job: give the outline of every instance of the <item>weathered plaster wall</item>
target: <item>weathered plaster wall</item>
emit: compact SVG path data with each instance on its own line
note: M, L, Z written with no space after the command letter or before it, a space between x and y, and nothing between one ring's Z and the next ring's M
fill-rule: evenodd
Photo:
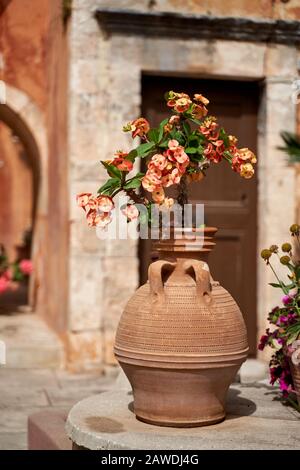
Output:
M0 79L7 84L7 104L15 112L29 129L38 148L40 173L40 182L33 248L33 257L36 267L33 279L32 297L36 299L36 309L59 333L66 329L67 263L68 241L68 206L65 202L67 198L67 154L66 150L67 112L67 76L68 64L67 33L62 22L62 0L11 0L3 3L0 18Z

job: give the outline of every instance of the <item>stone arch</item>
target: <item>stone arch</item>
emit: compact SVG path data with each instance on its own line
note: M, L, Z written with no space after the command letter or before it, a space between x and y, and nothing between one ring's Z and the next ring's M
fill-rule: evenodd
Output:
M9 85L5 84L5 102L0 104L0 120L4 122L14 133L21 141L29 157L33 173L33 184L34 200L32 217L33 231L33 237L31 250L31 254L35 267L34 274L31 279L29 295L30 305L35 306L41 303L41 293L39 288L41 284L41 279L45 278L43 274L44 268L43 256L41 251L42 245L46 243L45 237L46 235L45 224L48 212L48 187L47 182L48 152L47 135L45 123L45 117L33 100L25 93Z

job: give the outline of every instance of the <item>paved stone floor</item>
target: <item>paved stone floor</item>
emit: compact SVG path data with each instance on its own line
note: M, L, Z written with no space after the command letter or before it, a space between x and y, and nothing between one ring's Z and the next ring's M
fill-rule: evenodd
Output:
M0 450L7 450L14 449L19 450L27 448L27 419L30 414L38 411L50 409L54 407L65 409L72 406L80 400L94 394L103 392L109 389L113 382L114 378L101 376L97 373L92 373L76 375L63 371L56 371L49 369L21 369L0 367Z

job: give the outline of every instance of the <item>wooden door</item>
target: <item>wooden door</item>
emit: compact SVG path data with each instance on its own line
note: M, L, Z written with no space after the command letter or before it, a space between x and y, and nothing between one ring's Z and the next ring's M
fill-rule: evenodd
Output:
M229 166L223 162L210 168L204 181L191 184L189 198L191 203L205 203L205 225L210 226L215 226L219 228L216 239L217 245L211 254L209 263L213 277L217 280L231 293L238 303L243 313L248 330L250 353L256 355L256 276L257 222L257 179L245 180L231 170ZM144 76L142 83L142 115L148 119L154 127L169 114L163 96L166 90L183 91L191 94L199 92L210 100L209 109L209 114L217 116L219 122L229 134L236 135L239 139L239 147L249 147L256 153L257 141L257 114L259 94L258 83L234 81L193 79L187 78L148 76ZM146 282L148 265L151 261L151 241L140 241L139 251L140 263L140 283Z

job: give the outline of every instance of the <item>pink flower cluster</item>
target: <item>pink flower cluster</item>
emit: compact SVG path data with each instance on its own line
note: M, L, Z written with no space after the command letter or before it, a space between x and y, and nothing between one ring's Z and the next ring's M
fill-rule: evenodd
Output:
M142 180L142 184L145 190L152 193L153 201L159 204L165 203L169 208L174 201L166 198L165 197L164 189L174 184L179 184L181 177L185 174L187 166L189 165L189 156L185 153L183 145L182 147L177 140L173 139L168 142L168 149L162 154L156 154L153 156L148 164L148 168L146 173Z
M219 127L214 117L210 116L204 120L202 124L199 128L200 132L206 137L207 141L206 147L203 153L206 158L211 161L215 163L219 163L222 159L223 153L225 149L223 140L219 139Z
M6 270L0 277L0 294L3 293L8 290L10 286L11 276L9 270Z
M114 208L114 204L112 198L108 196L102 195L95 197L90 193L81 193L77 195L77 203L79 207L82 207L86 214L87 223L89 227L93 227L97 226L103 228L107 226L111 222L112 218L111 212Z
M7 268L0 276L0 294L1 294L9 290L12 291L16 290L18 284L14 281L14 277L13 273L12 268ZM32 274L33 270L33 265L31 260L29 259L23 259L17 265L21 273L25 276L29 276Z
M201 94L195 94L193 98L194 102L193 102L188 94L184 93L177 93L170 91L168 97L167 106L171 108L179 114L184 113L187 111L190 111L193 117L197 119L201 119L206 116L208 111L206 106L210 101Z
M253 166L257 161L256 157L252 151L246 148L237 149L234 145L231 149L231 152L234 156L232 160L232 169L246 179L250 179L254 174L254 170Z

